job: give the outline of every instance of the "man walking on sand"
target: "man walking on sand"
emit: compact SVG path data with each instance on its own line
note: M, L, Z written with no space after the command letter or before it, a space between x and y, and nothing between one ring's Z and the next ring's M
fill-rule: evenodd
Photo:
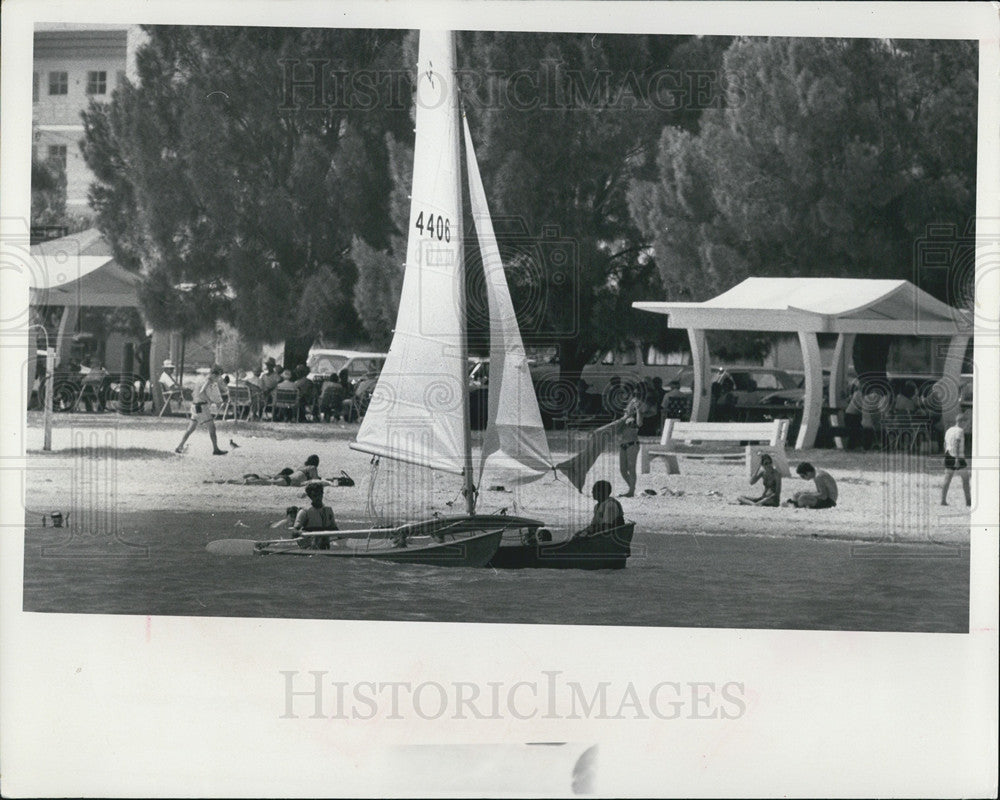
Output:
M211 403L222 404L222 398L221 391L218 385L223 373L222 367L218 365L213 365L208 376L198 385L193 394L190 416L191 420L175 453L182 453L188 439L200 423L205 423L213 446L213 455L223 455L228 452L218 447L216 430L211 409Z
M956 417L954 425L947 430L944 435L944 444L945 452L944 456L945 478L941 495L941 506L947 506L947 494L953 477L957 473L961 479L966 502L966 506L971 506L970 470L964 457L965 427L969 421L966 412L960 412Z

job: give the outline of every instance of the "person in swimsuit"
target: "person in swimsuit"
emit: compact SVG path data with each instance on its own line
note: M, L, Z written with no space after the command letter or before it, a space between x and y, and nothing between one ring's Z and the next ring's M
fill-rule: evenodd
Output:
M637 388L632 391L631 397L625 409L624 415L619 422L621 426L621 440L619 465L621 474L628 486L628 491L619 495L625 497L634 497L636 488L637 472L636 466L639 452L639 430L643 424L641 391Z
M323 486L313 482L306 487L306 493L311 502L310 506L299 510L295 519L292 538L300 538L299 546L306 549L330 550L330 537L301 537L301 532L326 531L334 531L338 530L332 509L323 504Z
M597 502L595 506L593 519L588 527L576 533L573 538L585 538L606 533L625 524L623 509L621 505L613 496L612 486L608 481L600 480L593 485L592 496Z
M303 466L296 469L287 467L273 475L250 473L246 474L240 479L220 480L207 482L240 485L257 485L300 486L309 483L317 482L323 485L334 485L334 483L320 478L318 474L319 456L314 454L308 457Z
M796 469L797 475L806 480L813 480L816 488L816 492L797 492L786 504L801 508L824 509L836 507L838 496L838 490L836 482L825 470L817 469L808 462L801 462Z
M965 435L965 428L968 423L968 415L964 412L960 412L956 417L954 425L947 430L944 435L944 458L945 478L941 494L941 505L946 507L949 487L954 475L958 474L961 480L967 506L971 506L970 471L967 461L964 457Z
M213 447L213 455L223 455L228 452L219 448L213 414L211 410L211 404L221 405L223 401L219 383L223 374L222 366L214 365L205 379L194 391L192 400L189 425L175 451L181 455L190 436L200 424L204 424L208 431Z
M755 499L744 495L737 498L738 503L742 505L769 506L779 506L781 489L781 475L774 466L772 457L765 453L760 455L760 463L751 480L751 485L756 484L760 479L763 483L763 494Z

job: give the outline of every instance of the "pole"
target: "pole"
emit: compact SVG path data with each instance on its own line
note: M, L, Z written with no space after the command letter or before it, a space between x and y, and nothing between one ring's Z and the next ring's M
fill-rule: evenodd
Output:
M55 351L51 346L47 346L46 351L45 401L44 408L44 438L43 451L51 451L52 447L53 396L54 388Z
M459 341L460 359L463 371L462 380L462 406L464 445L464 492L466 503L466 511L469 516L475 516L476 496L471 439L470 403L468 373L468 353L467 330L468 321L466 287L465 263L461 248L459 248L458 290L461 326ZM433 65L434 69L445 76L445 84L455 100L454 115L455 130L461 131L461 110L458 101L456 66L456 44L454 31L449 31L447 35L447 53L443 55L446 63ZM460 237L464 231L462 217L463 200L461 177L462 173L461 137L459 133L452 166L457 177L454 188L457 195L454 205L457 219L454 229Z

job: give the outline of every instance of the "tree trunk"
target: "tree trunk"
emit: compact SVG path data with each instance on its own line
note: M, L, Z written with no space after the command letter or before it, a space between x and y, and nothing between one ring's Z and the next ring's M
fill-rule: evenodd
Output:
M302 337L290 337L285 340L282 365L287 369L293 369L299 365L307 364L308 354L314 340L313 336L304 336Z

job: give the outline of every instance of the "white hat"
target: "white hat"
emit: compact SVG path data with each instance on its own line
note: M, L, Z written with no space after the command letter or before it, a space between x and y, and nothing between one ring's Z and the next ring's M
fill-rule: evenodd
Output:
M174 367L172 360L168 358L169 359L164 359L162 366L165 369Z

